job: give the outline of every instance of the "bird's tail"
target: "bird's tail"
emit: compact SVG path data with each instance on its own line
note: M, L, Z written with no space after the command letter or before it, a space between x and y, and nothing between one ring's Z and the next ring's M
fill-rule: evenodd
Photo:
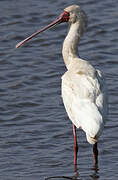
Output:
M97 136L93 137L90 137L87 133L86 135L87 140L90 144L94 144L98 141L98 137Z

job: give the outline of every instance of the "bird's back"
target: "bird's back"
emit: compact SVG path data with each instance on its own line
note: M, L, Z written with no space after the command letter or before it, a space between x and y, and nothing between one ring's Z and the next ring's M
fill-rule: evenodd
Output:
M76 127L80 128L81 127L86 133L88 142L92 144L96 142L102 131L104 126L106 113L107 111L107 106L105 90L105 83L100 71L96 70L87 62L81 59L75 59L74 63L70 64L70 65L67 72L62 76L62 96L65 107L67 112L70 119Z

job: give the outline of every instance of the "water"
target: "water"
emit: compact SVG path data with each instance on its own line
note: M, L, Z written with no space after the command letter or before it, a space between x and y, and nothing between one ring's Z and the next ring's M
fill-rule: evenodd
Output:
M56 180L66 179L57 177L58 176L66 176L71 179L75 174L73 164L73 142L72 125L68 118L63 105L60 93L61 76L66 70L62 59L61 50L63 41L67 31L67 25L62 25L43 33L33 40L28 43L23 47L18 49L14 48L17 43L56 18L68 5L76 3L76 0L70 1L64 0L58 1L50 0L44 1L38 0L18 1L0 0L1 11L0 20L0 179L5 180L42 180L46 177L56 176ZM109 120L105 127L104 132L100 138L99 149L99 170L96 172L93 167L92 147L86 141L84 132L78 131L79 152L78 155L78 168L79 176L74 179L83 180L106 180L110 179L114 180L118 179L118 173L117 169L118 165L118 137L118 123L117 119L118 113L118 100L117 96L118 88L118 77L117 73L118 65L117 59L118 49L118 1L109 0L105 1L84 0L79 0L79 5L88 13L89 23L88 30L82 39L79 48L80 56L87 60L97 68L101 69L104 72L109 91Z

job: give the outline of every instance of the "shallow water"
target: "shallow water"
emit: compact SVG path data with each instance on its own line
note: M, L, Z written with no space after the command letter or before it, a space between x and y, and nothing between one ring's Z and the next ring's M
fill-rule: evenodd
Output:
M63 105L60 93L61 75L66 71L61 54L62 43L67 31L67 25L61 25L53 29L46 31L31 41L21 48L17 49L14 48L17 43L25 38L29 35L53 20L69 5L77 2L76 0L70 1L64 0L58 1L50 0L44 1L38 0L18 1L0 0L1 9L0 24L0 111L0 179L5 180L42 180L46 177L57 177L56 180L66 179L56 176L65 176L69 178L76 176L73 165L73 142L72 125L68 118ZM106 180L110 179L114 180L118 179L118 140L118 123L117 119L118 113L118 100L117 96L118 88L118 62L117 58L118 50L118 1L109 0L105 1L84 0L79 0L79 5L84 9L88 16L89 21L88 30L80 42L79 51L81 57L88 60L92 64L104 72L109 91L109 120L100 139L99 148L99 164L97 173L93 168L92 147L86 141L85 134L79 129L78 134L79 150L78 157L78 168L79 176L74 179L81 180Z

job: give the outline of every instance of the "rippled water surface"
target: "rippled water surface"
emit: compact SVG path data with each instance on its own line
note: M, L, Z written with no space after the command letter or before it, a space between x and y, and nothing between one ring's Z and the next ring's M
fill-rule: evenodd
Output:
M63 105L60 93L61 79L61 75L66 71L61 54L62 43L67 32L67 25L62 24L55 28L47 31L38 36L21 48L15 50L15 45L29 35L53 20L62 12L64 8L72 4L77 3L77 0L63 0L59 1L49 0L44 1L38 0L19 1L13 0L1 0L0 3L0 180L42 180L46 177L53 177L57 180L66 179L56 176L65 176L69 178L76 176L73 165L73 142L72 125L68 118ZM88 30L80 42L79 51L81 57L88 60L92 64L104 72L109 90L109 120L105 127L104 132L100 138L99 147L99 171L94 171L93 166L92 147L86 141L85 134L80 129L78 132L79 154L78 152L78 168L79 176L74 179L81 180L118 180L118 174L118 94L118 28L118 1L112 0L103 1L87 0L79 0L79 5L84 9L88 16L89 21Z

